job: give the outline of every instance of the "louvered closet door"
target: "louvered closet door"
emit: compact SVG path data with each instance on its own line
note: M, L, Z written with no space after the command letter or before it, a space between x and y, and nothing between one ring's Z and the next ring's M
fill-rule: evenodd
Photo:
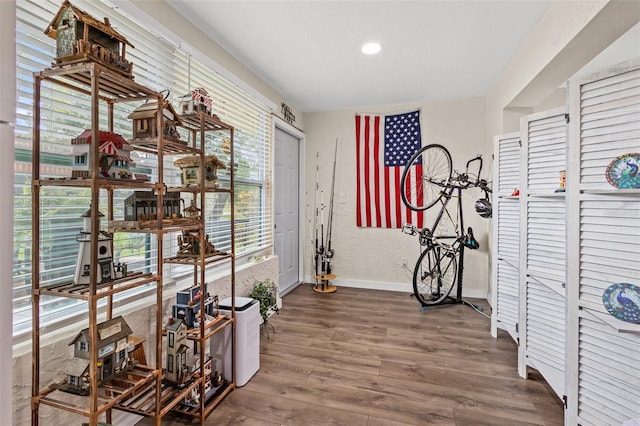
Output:
M498 136L495 139L494 155L495 161L494 165L493 220L493 247L492 296L493 300L492 323L492 336L497 337L497 329L505 329L516 342L518 337L517 329L519 302L519 262L520 214L519 197L512 195L515 189L520 187L520 156L521 142L519 133Z
M632 419L640 419L640 325L622 321L609 314L603 304L603 292L614 283L640 284L640 189L618 189L608 183L606 177L607 165L616 157L630 153L640 153L640 59L620 65L609 71L570 82L570 105L572 117L569 179L577 183L569 187L570 215L569 275L570 303L569 313L576 345L570 348L571 373L569 379L571 392L568 396L568 423L585 425L618 425ZM632 301L640 308L640 295L630 294Z
M567 116L564 108L525 117L521 123L523 145L522 170L526 172L522 178L521 218L523 229L520 242L521 252L520 292L521 296L520 321L522 325L519 358L519 373L526 378L526 366L537 369L560 398L564 395L565 382L566 298L565 290L566 274L566 212L565 193L556 191L560 186L560 172L566 169L567 141Z

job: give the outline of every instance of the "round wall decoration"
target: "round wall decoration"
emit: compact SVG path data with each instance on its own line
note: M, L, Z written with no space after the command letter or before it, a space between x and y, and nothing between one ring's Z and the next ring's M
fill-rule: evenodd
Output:
M611 315L623 321L636 324L640 324L640 286L627 283L617 283L608 287L604 292L602 297L604 306Z
M640 188L640 153L629 153L620 156L611 161L607 167L606 172L606 180L613 186L620 189L635 189Z

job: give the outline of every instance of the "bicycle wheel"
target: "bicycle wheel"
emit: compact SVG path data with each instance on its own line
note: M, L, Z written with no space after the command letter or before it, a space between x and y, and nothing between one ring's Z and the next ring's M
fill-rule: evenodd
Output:
M457 260L458 252L454 252L438 246L432 246L421 253L416 265L413 276L413 283L414 293L419 302L424 306L429 305L436 305L443 302L449 295L455 285L457 277Z
M436 204L442 196L442 190L451 177L452 173L452 162L450 153L444 146L436 144L433 144L423 147L415 153L407 163L401 178L401 193L402 199L406 206L411 209L417 211L422 211L427 209Z

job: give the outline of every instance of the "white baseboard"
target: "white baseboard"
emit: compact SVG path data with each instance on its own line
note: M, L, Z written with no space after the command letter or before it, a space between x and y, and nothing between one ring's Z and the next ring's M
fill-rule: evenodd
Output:
M362 288L365 289L391 291L406 292L409 294L413 293L413 287L411 283L386 282L337 278L330 282L338 287ZM468 298L472 298L487 299L488 295L487 290L483 289L473 289L463 288L463 297ZM306 281L311 283L315 282L313 278L307 276Z

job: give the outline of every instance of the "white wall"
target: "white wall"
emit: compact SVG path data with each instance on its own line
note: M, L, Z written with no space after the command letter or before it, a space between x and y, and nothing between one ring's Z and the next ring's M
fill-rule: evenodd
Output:
M3 237L0 243L0 292L0 341L5 342L0 348L0 425L9 425L11 421L12 404L11 391L11 345L5 344L11 341L12 331L12 306L13 294L11 284L12 280L13 246L13 196L14 192L13 183L14 131L12 126L0 124L0 194L2 209L0 209L0 227L3 231ZM0 61L0 121L15 122L15 98L16 94L15 85L16 78L15 55L15 26L16 22L15 7L15 0L0 1Z
M484 100L480 98L469 98L444 101L370 107L364 109L305 114L306 158L305 190L309 207L306 211L304 270L306 281L313 282L312 278L313 202L316 175L315 171L316 153L319 153L320 175L320 187L325 191L324 203L328 206L331 181L335 139L340 138L337 159L332 243L335 253L332 263L332 271L339 277L334 281L337 285L399 290L411 292L413 267L419 255L417 239L404 234L398 229L358 228L356 224L355 113L396 113L421 108L421 131L423 144L439 143L447 147L452 155L454 169L462 170L467 160L480 153L485 159L491 155L484 142L485 128ZM470 190L465 193L466 206L465 211L466 225L472 226L482 248L474 251L468 250L465 255L466 271L463 290L466 296L486 297L487 291L487 236L489 221L478 216L473 209L473 203L482 193L478 190ZM401 258L408 258L408 269L401 266ZM325 222L328 215L328 207L325 212Z

